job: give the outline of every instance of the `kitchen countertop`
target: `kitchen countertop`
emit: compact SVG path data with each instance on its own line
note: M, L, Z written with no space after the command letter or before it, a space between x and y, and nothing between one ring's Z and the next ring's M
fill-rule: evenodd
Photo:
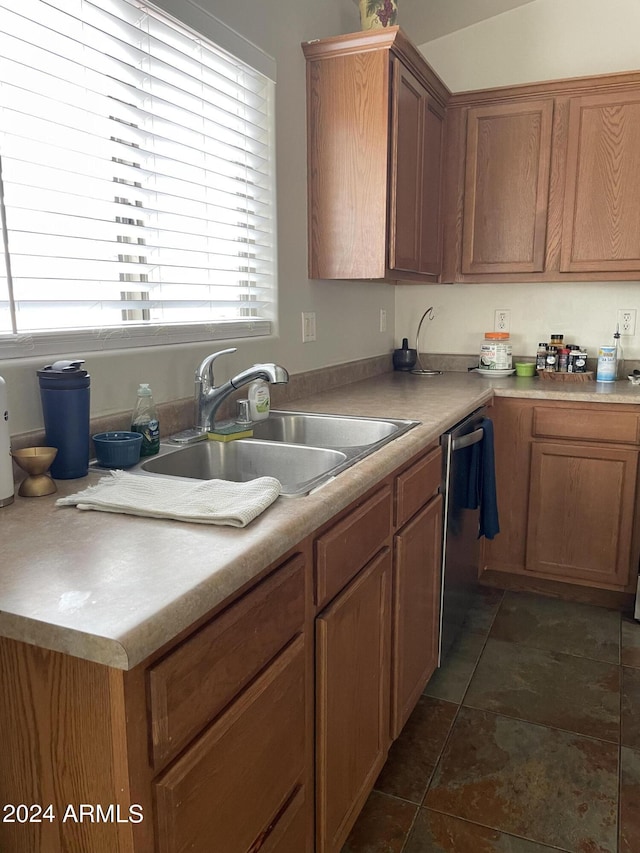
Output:
M493 395L587 402L640 404L640 388L629 383L563 383L524 378L486 379L475 373L449 373L432 378L391 373L297 400L286 407L293 410L377 417L410 418L422 423L350 468L307 497L279 499L245 529L160 520L55 506L56 498L79 491L104 475L94 472L79 480L57 482L58 494L35 499L20 498L0 512L3 564L0 576L0 635L122 669L132 668L244 586L297 543L476 408L492 399Z

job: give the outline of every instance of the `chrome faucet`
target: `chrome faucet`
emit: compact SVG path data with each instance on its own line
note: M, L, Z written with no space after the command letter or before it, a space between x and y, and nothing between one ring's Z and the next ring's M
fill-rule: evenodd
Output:
M283 384L288 382L289 377L288 370L274 363L256 364L246 369L220 386L216 387L213 372L213 362L220 356L236 352L237 348L229 348L209 355L203 359L195 374L196 429L205 432L213 429L216 413L222 402L234 391L255 380L262 379L274 384Z

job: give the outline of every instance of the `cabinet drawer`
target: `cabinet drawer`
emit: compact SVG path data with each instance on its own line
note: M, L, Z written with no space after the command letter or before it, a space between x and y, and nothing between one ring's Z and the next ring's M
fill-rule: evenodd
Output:
M150 669L148 673L154 768L158 769L174 756L248 684L255 676L291 639L302 628L304 620L304 558L298 554L260 584Z
M427 455L412 465L396 478L395 526L400 527L407 521L422 507L426 504L437 491L441 483L442 473L442 453L439 446Z
M180 853L185 850L242 853L256 848L277 828L295 791L301 786L305 770L305 720L305 650L303 637L298 637L239 698L171 767L155 785L157 808L159 853Z
M577 440L634 444L640 443L639 432L639 416L631 412L621 412L591 411L580 409L536 407L534 411L532 430L534 436Z
M250 853L290 853L294 851L302 853L310 849L310 844L307 830L308 828L306 795L305 788L301 787L297 791L282 814L274 822L264 843L255 844Z
M391 532L391 489L387 485L315 541L316 553L315 601L318 606L322 606L330 600L356 575L387 540Z

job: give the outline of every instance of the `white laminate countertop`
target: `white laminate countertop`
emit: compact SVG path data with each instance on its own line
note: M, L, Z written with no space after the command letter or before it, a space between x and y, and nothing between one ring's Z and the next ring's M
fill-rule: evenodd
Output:
M429 378L402 373L391 373L295 401L287 409L376 417L407 418L422 421L418 426L350 468L312 494L301 498L280 498L258 518L243 529L130 516L55 506L56 497L77 492L103 475L93 472L80 480L58 481L58 494L34 499L20 498L0 511L3 562L0 571L0 635L122 669L132 668L256 577L261 571L380 480L436 439L439 435L494 395L609 403L640 404L640 389L627 381L608 385L594 382L570 384L512 377L492 380L475 373L450 373Z

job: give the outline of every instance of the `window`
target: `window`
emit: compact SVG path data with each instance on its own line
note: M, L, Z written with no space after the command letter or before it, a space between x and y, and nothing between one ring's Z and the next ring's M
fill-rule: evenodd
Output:
M67 351L71 345L86 349L269 334L275 299L275 238L273 114L274 82L145 1L127 0L0 0L0 208L4 246L0 263L0 355Z

